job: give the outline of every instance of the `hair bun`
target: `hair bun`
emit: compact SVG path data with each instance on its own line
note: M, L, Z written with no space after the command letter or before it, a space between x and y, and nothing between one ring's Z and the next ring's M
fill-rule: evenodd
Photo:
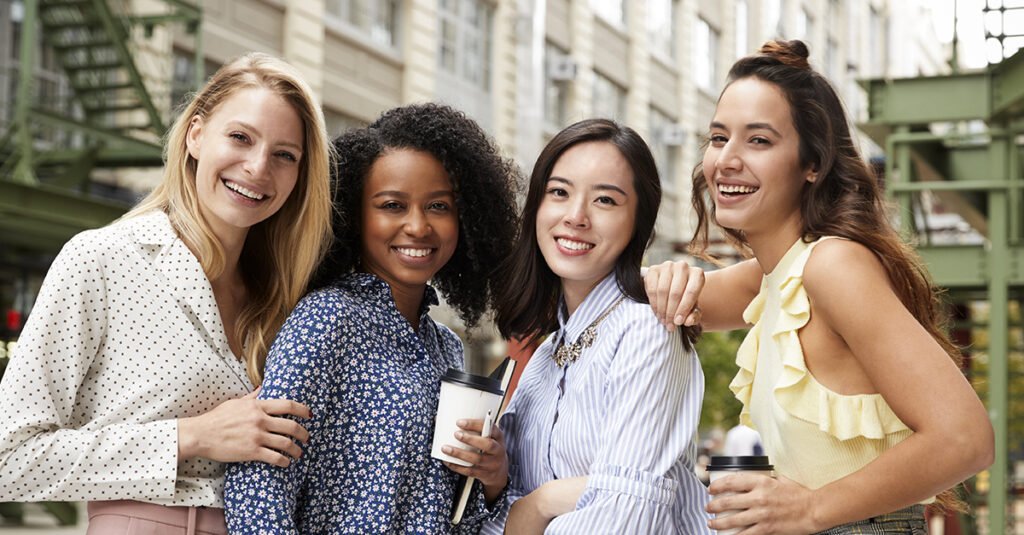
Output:
M799 40L771 40L762 45L758 52L762 55L771 57L788 66L800 69L811 69L808 61L809 51L805 43Z

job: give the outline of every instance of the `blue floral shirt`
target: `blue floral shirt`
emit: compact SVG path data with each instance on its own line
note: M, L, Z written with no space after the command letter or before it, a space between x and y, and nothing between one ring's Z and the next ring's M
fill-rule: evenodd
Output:
M311 434L302 456L285 469L256 461L231 465L227 471L225 493L226 516L230 533L286 534L291 533L449 533L453 498L459 476L430 455L441 375L450 367L463 369L462 342L451 330L433 321L426 313L438 301L433 289L427 287L417 333L396 308L389 285L371 274L355 273L342 277L335 285L308 294L296 307L281 330L268 356L260 399L287 398L310 406L313 418L300 421ZM457 531L475 533L488 512L478 482L466 515Z

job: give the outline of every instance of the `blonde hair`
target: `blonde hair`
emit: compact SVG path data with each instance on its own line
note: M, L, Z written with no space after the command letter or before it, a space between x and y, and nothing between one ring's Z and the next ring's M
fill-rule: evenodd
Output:
M239 261L239 268L249 296L235 326L235 333L243 345L243 359L250 379L257 385L262 381L265 359L271 343L290 312L305 292L311 276L331 240L330 220L331 204L329 169L331 154L323 113L310 88L295 68L280 59L261 53L249 53L221 67L184 108L168 132L164 150L165 169L162 182L125 217L132 217L156 210L166 212L176 232L197 257L208 279L217 278L227 266L223 249L200 210L196 185L197 160L187 151L186 138L192 119L197 116L206 118L239 89L263 87L280 96L294 108L305 126L298 181L289 197L277 212L249 230Z

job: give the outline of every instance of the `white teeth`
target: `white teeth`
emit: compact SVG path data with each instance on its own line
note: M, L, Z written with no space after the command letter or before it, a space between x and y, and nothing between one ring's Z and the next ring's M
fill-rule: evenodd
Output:
M264 194L258 193L248 189L236 183L226 180L224 181L224 185L233 191L253 200L262 200L265 196Z
M428 256L432 250L430 249L420 249L406 248L396 247L395 249L400 253L409 256L419 258Z
M759 188L753 186L739 185L723 184L719 184L718 188L721 193L732 194L746 194L756 192Z
M567 249L574 250L587 250L592 249L595 245L587 243L580 242L563 238L558 238L557 241L559 244Z

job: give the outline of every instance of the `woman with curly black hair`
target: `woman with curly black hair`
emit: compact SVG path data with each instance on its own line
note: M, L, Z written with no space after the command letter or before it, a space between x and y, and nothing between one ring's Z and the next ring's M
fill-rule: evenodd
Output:
M487 439L467 431L458 438L481 452L445 451L472 464L469 468L444 463L429 456L441 377L448 368L463 368L463 343L450 329L433 321L426 312L438 302L432 284L470 327L494 304L496 262L510 250L517 221L514 190L519 175L516 166L502 156L478 125L463 114L444 105L424 104L391 109L368 127L351 131L336 139L334 244L313 282L313 289L292 313L269 352L260 399L285 398L307 404L314 415L303 423L311 435L301 457L284 468L257 463L243 463L230 468L224 494L231 533L447 532L458 474L472 475L481 482L458 530L475 533L482 521L493 514L508 480L508 463L500 429ZM475 420L462 429L480 431Z

